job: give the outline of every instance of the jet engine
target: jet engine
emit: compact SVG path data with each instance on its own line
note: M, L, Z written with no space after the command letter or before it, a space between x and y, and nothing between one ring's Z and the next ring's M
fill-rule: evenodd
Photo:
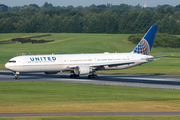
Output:
M76 75L89 74L91 71L91 69L87 66L77 66L76 68L75 66L74 73Z

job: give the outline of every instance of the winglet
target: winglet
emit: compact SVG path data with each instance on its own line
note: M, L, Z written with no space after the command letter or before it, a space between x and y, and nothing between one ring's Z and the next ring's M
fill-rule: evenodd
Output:
M155 36L157 28L157 26L155 25L151 27L139 43L136 47L132 52L133 53L141 54L148 55L150 54L151 49Z

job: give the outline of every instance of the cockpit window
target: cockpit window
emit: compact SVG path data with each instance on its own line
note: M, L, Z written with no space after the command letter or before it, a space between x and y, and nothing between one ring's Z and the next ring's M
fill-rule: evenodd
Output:
M9 63L16 63L16 61L14 60L10 60Z

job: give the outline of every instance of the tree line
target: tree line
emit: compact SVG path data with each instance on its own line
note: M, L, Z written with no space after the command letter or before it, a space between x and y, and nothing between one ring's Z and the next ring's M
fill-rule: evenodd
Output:
M168 33L157 33L154 40L153 45L153 47L169 47L176 48L180 48L180 38L174 35L166 34ZM138 44L140 40L141 40L144 35L145 34L132 34L134 35L130 35L128 38L128 41L130 41L135 44Z
M76 7L70 6L64 7L58 6L54 6L51 4L46 2L43 6L39 7L38 5L34 4L26 5L22 7L8 7L5 5L0 4L0 33L20 33L18 32L25 33L52 33L50 32L57 33L114 33L112 34L120 33L124 34L135 33L144 33L153 25L158 25L158 33L180 34L180 4L174 7L169 5L159 5L155 7L143 8L140 5L132 6L126 4L114 5L110 4L104 5L92 5L85 7L80 6Z

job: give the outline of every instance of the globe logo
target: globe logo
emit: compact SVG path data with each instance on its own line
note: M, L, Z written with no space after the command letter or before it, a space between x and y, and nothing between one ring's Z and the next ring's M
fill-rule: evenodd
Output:
M148 42L144 39L142 39L136 47L134 51L132 52L135 53L147 55L151 54L150 53L150 48Z

